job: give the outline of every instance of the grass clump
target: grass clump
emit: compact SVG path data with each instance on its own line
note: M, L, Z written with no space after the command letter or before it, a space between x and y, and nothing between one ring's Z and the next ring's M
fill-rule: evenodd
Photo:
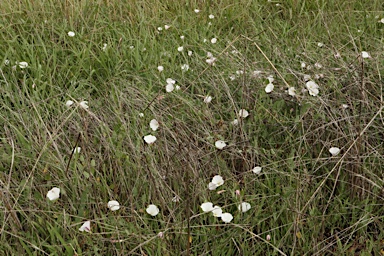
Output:
M0 59L1 131L0 154L1 207L0 252L5 255L196 255L383 255L383 144L382 95L383 55L382 50L383 12L379 1L362 2L314 1L257 2L248 0L204 4L197 1L60 1L32 1L23 2L4 1L0 2ZM60 188L60 198L51 202L45 195L54 187ZM213 202L214 214L200 206L205 202ZM118 209L110 211L108 201L119 201ZM142 139L149 134L157 140L148 144ZM91 226L82 232L78 229L89 219ZM250 209L239 211L240 203L249 203ZM154 118L160 125L152 130L149 124ZM328 151L332 147L340 148L340 153L333 155ZM219 139L227 145L220 149L214 145ZM223 218L212 216L221 208ZM217 184L217 174L224 179Z

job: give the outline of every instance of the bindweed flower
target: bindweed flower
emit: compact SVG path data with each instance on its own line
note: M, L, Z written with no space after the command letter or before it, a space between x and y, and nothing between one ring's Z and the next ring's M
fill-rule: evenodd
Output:
M217 206L214 206L212 210L212 213L214 217L221 217L222 215L222 211L221 207Z
M156 119L152 119L150 122L150 128L154 131L155 131L159 128L159 124L157 120Z
M207 17L209 17L209 19L214 19L215 17L215 16L211 14Z
M195 13L199 13L201 11L199 9L195 9L194 11Z
M158 235L159 238L162 239L164 238L164 232L159 232Z
M271 236L269 234L266 236L266 240L269 241L271 240Z
M246 202L242 202L238 207L239 211L242 211L244 213L250 210L251 209L251 205L250 204Z
M189 69L189 65L188 64L184 64L181 66L181 70L184 71L188 71Z
M139 113L139 117L143 118L144 117L144 113Z
M146 211L149 215L154 216L158 215L159 211L159 209L156 205L152 204L150 205L146 208Z
M143 136L145 137L143 138L146 143L149 144L153 144L157 139L155 136L151 135L145 135L147 136Z
M178 196L176 196L172 198L172 202L176 203L180 201L180 197Z
M295 88L293 87L289 87L288 90L288 94L291 96L295 96L296 95Z
M221 150L225 147L227 146L225 142L221 140L219 140L215 142L215 146L216 148Z
M321 69L323 67L320 63L316 62L314 65L317 69Z
M166 87L166 92L172 92L174 89L174 85L172 84L167 84Z
M69 37L74 37L75 36L75 32L71 31L69 31L68 34Z
M340 148L336 147L332 147L329 149L329 153L330 152L332 156L337 156L340 152Z
M309 81L311 78L311 76L306 74L303 76L305 82Z
M239 124L239 123L238 119L235 119L230 123L235 126Z
M19 62L18 64L21 69L27 68L28 67L28 63L26 62Z
M273 75L269 75L267 78L267 79L270 84L274 82L274 78Z
M79 104L80 107L84 109L88 109L89 108L88 103L88 101L81 101Z
M253 168L252 171L252 172L256 174L260 174L262 169L262 167L258 166L257 166Z
M169 25L164 25L165 30L167 30L172 26Z
M245 118L249 116L249 112L248 111L244 109L240 109L239 112L239 114L238 114L240 118Z
M362 58L371 58L370 54L368 52L364 51L362 51L361 54Z
M230 223L231 222L233 218L232 214L228 213L223 213L222 215L221 213L221 218L223 222L228 223Z
M213 210L214 209L213 207L213 203L209 202L206 202L204 203L200 206L204 213L205 212L209 212Z
M68 107L69 107L73 105L74 103L74 101L70 100L69 100L64 104Z
M176 49L180 52L181 52L185 49L183 48L185 47L181 46Z
M54 201L58 199L60 196L60 188L55 187L53 188L52 189L48 191L47 196L47 197L50 201Z
M188 56L192 56L193 54L193 52L192 51L188 51Z
M114 200L110 200L112 201L109 201L107 205L110 210L112 211L116 211L120 209L120 205L118 201Z
M211 41L212 44L215 44L217 42L217 38L212 38Z
M102 49L104 52L106 50L108 45L106 44L108 43L104 43Z
M208 95L209 96L204 97L204 103L208 103L207 104L211 102L212 101L212 97Z
M317 96L319 93L319 88L318 90L319 86L316 83L312 81L308 81L306 84L306 88L307 88L310 95L313 96Z
M91 221L85 221L79 229L79 231L83 232L86 231L84 232L89 232L91 231L90 222Z
M301 62L301 68L306 68L306 63L305 62Z
M77 147L73 149L73 153L76 154L80 153L81 149L81 147Z
M275 86L271 83L269 83L265 88L265 92L267 93L271 93L273 91L274 87Z
M321 42L318 42L317 46L321 48L322 47L325 45Z
M186 36L182 35L180 37L181 40L184 40L186 38L184 37Z
M162 72L164 69L164 67L162 66L158 66L157 68L159 72Z
M4 60L4 65L9 65L10 63L11 62L7 59Z
M218 187L224 184L224 180L223 180L222 176L219 175L215 175L212 179L212 180L209 184L208 186L209 190L214 190Z

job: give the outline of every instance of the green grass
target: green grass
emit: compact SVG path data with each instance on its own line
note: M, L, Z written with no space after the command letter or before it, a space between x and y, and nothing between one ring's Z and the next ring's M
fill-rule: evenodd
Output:
M377 22L384 16L382 1L320 1L290 0L278 2L244 0L236 1L100 1L6 0L0 2L0 168L1 202L0 255L330 255L384 255L383 197L384 135L383 105L384 23ZM208 200L234 216L230 224L201 211L200 205ZM305 74L319 85L320 95L313 97L305 90ZM217 190L208 191L208 184L214 175L221 175L225 181ZM61 188L60 199L52 202L45 197L52 186ZM240 109L246 109L251 114L236 126L231 124ZM165 92L166 78L174 78L180 90ZM274 91L268 94L264 91L269 74L274 76ZM149 204L156 204L161 212L153 218L145 210ZM122 207L114 213L107 208L108 200L118 200ZM239 212L237 206L245 200L253 207L246 213ZM144 144L143 135L154 134L158 140L152 145ZM80 232L79 228L87 220L91 220L91 233ZM153 132L148 125L151 119L159 120L160 128ZM328 151L331 146L341 147L341 153L333 158ZM215 65L206 64L207 51L217 58ZM214 145L217 140L225 140L228 146L219 151ZM287 94L288 86L296 88L296 97ZM260 176L250 171L256 166L263 167ZM373 58L361 59L361 51L368 51ZM90 109L84 110L77 104L86 100ZM27 61L28 67L22 70L16 62ZM76 145L82 147L79 154L71 154ZM211 103L203 103L206 95L214 97ZM181 64L189 64L190 70L182 72ZM76 103L68 108L64 103L71 99ZM159 65L165 66L163 73L156 70ZM257 70L262 72L258 78L252 74ZM67 36L69 31L75 31L75 37ZM216 45L209 42L214 37L218 39ZM176 51L179 46L184 46L184 52ZM172 202L173 197L181 198L179 202Z

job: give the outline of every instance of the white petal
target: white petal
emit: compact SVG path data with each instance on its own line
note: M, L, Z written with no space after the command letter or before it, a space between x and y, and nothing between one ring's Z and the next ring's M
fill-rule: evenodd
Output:
M170 25L166 25L164 26L165 30L168 30L171 26Z
M199 9L195 9L194 11L195 13L199 13L201 11Z
M210 14L208 17L210 18L208 19L214 19L214 15Z
M274 88L274 85L271 83L269 83L265 88L265 92L268 93L272 92Z
M238 207L239 211L241 211L245 213L246 212L251 209L251 205L250 204L246 202L242 202Z
M74 154L79 153L80 153L81 149L81 147L76 147L75 149L74 147L73 153L76 153Z
M144 141L148 144L152 144L158 139L154 136L152 135L148 135L144 136Z
M215 142L215 147L221 150L225 147L226 147L226 143L224 141L220 140L219 140Z
M239 111L239 115L241 118L245 118L249 116L249 112L248 111L244 109L240 109Z
M150 122L150 128L154 131L155 131L159 128L159 124L157 120L156 119L152 119Z
M181 46L176 49L180 52L182 52L184 48L182 47L184 46Z
M217 40L216 38L212 38L211 41L212 44L214 44L218 41Z
M52 201L57 200L60 196L60 188L55 187L53 188L49 191L48 190L47 197L48 199Z
M274 79L272 75L269 75L267 78L269 82L269 83L273 83L274 81Z
M223 222L228 223L230 223L231 222L233 218L232 214L228 213L223 213L222 215L221 213L221 218Z
M159 72L162 72L164 69L164 67L162 66L158 66L157 68Z
M69 100L64 104L68 107L69 107L75 103L71 100Z
M166 81L167 84L174 84L177 82L175 80L171 78L167 78Z
M26 62L20 62L18 63L19 67L23 69L23 68L27 68L28 67L28 63Z
M252 171L253 172L256 174L260 174L262 169L262 168L263 167L257 166L253 168Z
M213 210L213 203L209 202L206 202L204 203L200 206L203 211L205 212L209 212Z
M332 147L329 149L329 153L330 152L332 156L335 156L339 154L340 152L340 148L336 147Z
M208 95L208 97L207 95L204 99L204 103L210 103L212 101L212 97Z
M155 205L152 204L150 205L146 208L146 212L152 216L156 216L159 212L159 208Z
M239 123L238 119L235 119L230 123L235 126L239 124Z
M69 31L68 34L68 36L73 37L75 36L75 33L73 31Z
M174 85L171 83L170 83L166 85L166 92L172 92L174 89Z
M217 186L215 183L211 182L210 182L208 186L208 189L210 190L214 190L218 187Z
M317 47L323 47L325 45L321 42L320 41L317 45L319 46Z
M86 223L85 221L79 229L79 231L84 232L82 231L89 232L90 232L91 227L90 226L90 221L86 221Z
M295 96L296 95L295 90L295 88L293 87L289 87L288 92L289 95L291 96Z
M224 184L224 180L223 180L222 176L218 175L215 175L212 179L212 183L216 185L217 187L222 185Z
M109 201L107 205L108 205L108 208L112 211L116 211L120 209L120 205L118 201L114 200L110 200L112 201Z
M308 81L306 84L306 88L307 88L310 95L313 96L317 96L319 92L319 87L316 83L312 81Z
M89 108L88 103L88 101L81 101L79 104L81 108L86 109L88 109Z
M361 54L362 58L371 58L370 54L368 52L364 51L362 51Z
M192 51L188 51L188 56L192 56L193 52Z
M222 215L222 211L221 207L217 206L214 206L212 212L213 216L216 217L221 217Z

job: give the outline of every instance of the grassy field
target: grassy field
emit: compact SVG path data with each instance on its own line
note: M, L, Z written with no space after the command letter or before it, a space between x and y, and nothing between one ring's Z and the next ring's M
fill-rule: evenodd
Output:
M1 0L0 5L0 219L0 255L384 255L383 191L384 141L383 93L384 57L384 9L382 1L290 0L283 1L225 0L220 1L100 0ZM55 193L49 192L52 188L60 188L59 198L54 201ZM108 205L111 200L119 202L119 207Z

